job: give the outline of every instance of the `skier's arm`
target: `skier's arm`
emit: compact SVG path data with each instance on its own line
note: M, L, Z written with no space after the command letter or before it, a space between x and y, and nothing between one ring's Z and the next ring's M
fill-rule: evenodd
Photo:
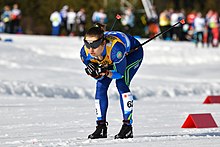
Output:
M125 47L122 43L118 42L114 45L114 46L111 53L111 58L113 62L114 68L114 69L109 71L108 77L114 79L119 79L123 78L127 63L125 56Z
M90 61L91 60L88 60L84 47L84 45L81 49L80 53L80 57L83 63L87 66Z
M80 56L83 63L86 65L85 72L90 76L97 80L99 80L103 78L103 75L99 73L105 72L97 65L99 64L90 62L91 57L89 53L87 57L84 47L82 47L80 52Z

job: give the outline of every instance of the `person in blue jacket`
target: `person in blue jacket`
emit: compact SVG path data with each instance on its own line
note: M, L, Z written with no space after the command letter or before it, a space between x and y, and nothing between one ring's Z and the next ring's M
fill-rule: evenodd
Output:
M84 45L81 49L80 54L82 61L86 66L85 71L87 74L97 80L96 86L95 103L97 120L96 121L97 125L96 130L87 137L91 139L102 138L107 138L107 124L106 116L108 105L108 98L107 91L112 80L115 79L117 88L120 96L120 100L121 108L123 116L123 124L119 133L115 135L115 139L133 138L132 122L133 104L133 95L129 88L130 83L140 66L142 62L143 58L143 49L140 45L139 41L132 36L118 31L104 31L104 26L102 24L98 24L88 30L84 37Z

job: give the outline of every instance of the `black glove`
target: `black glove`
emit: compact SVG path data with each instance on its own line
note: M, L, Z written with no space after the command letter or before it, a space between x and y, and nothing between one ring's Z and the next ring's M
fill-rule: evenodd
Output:
M97 64L99 63L94 63L90 62L85 69L86 73L94 78L96 78L97 79L102 77L103 76L99 74L104 73L106 72L106 69L102 67L102 65Z

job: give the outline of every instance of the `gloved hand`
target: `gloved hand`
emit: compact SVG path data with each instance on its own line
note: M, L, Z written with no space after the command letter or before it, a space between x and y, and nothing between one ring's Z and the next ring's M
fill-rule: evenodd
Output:
M90 62L85 69L86 73L96 79L98 79L102 77L107 71L108 70L97 63Z

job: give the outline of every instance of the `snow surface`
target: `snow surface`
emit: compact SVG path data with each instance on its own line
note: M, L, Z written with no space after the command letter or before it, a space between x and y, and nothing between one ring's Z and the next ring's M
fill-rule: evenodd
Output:
M79 52L82 45L82 38L74 37L63 37L41 36L0 34L1 39L0 44L0 146L100 146L141 146L174 147L180 146L187 147L191 146L206 147L220 147L220 128L186 129L180 128L189 114L211 113L216 123L220 125L220 104L214 104L208 105L202 103L208 95L220 95L220 48L196 48L192 42L170 42L158 40L152 41L144 46L145 55L143 64L131 83L131 89L134 94L136 99L134 103L134 138L114 140L113 137L119 130L121 126L121 113L117 91L114 80L110 87L109 93L108 126L108 139L91 140L87 139L88 134L92 133L95 128L95 123L94 96L95 80L87 76L84 72L84 66L81 62L79 56ZM141 43L147 39L140 39Z

